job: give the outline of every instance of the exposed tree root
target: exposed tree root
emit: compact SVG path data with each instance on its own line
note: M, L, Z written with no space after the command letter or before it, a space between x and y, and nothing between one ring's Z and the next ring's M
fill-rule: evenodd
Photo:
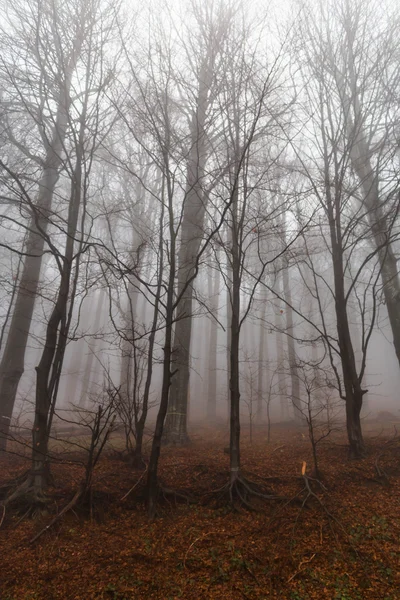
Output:
M195 504L199 501L190 494L190 493L183 490L177 490L166 487L160 482L158 482L156 492L150 495L147 490L144 491L143 498L147 507L150 519L153 519L159 515L159 507L163 505L171 506L172 505L176 506L179 504Z
M50 523L36 534L30 541L30 543L34 543L38 539L46 532L50 530L65 514L77 506L78 503L82 498L84 494L84 489L81 485L76 492L73 497L61 511L54 517Z
M85 515L89 515L92 520L95 506L93 495L93 488L89 486L89 489L84 481L78 488L70 500L54 517L51 521L30 540L30 543L33 543L52 528L70 511L76 514L75 509L85 513Z
M218 489L206 495L210 501L215 500L218 506L227 505L236 510L243 508L247 510L254 511L258 509L252 503L252 499L259 499L271 501L282 500L282 498L272 493L258 484L246 478L242 475L238 473L236 477Z
M328 509L322 500L313 489L313 486L317 486L322 490L326 492L328 491L325 485L319 480L306 475L306 463L303 464L301 479L303 481L304 485L298 494L289 501L292 502L300 502L301 506L293 527L293 538L303 511L310 501L315 500L327 518L330 529L337 543L339 542L337 534L334 527L334 523L344 535L355 553L359 558L359 553L352 542L346 530L342 524Z
M37 487L34 482L34 477L30 471L16 481L8 486L8 490L3 501L3 505L6 507L13 506L22 512L25 512L25 516L29 516L34 518L42 516L49 512L49 507L51 503L51 499L44 493L42 489Z

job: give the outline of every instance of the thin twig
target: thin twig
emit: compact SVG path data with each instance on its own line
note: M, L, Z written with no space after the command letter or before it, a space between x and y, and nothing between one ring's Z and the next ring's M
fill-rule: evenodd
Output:
M146 473L147 473L148 467L146 467L146 469L142 474L139 479L134 485L121 499L121 501L123 501L130 495L139 484L143 478Z
M4 504L2 506L3 510L3 512L2 516L0 520L0 529L2 525L3 524L6 512L6 508Z

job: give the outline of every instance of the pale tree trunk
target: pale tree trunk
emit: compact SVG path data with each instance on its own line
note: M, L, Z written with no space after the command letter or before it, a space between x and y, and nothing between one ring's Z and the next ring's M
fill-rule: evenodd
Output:
M268 378L264 376L267 372L268 364L268 352L266 330L266 324L265 324L267 312L268 293L267 288L263 286L261 294L261 321L259 329L258 363L257 384L257 409L256 413L257 417L257 422L260 424L262 420L263 408L263 398L268 389ZM267 382L264 388L264 381Z
M81 383L82 367L84 363L85 351L85 340L81 340L78 342L73 342L69 347L71 351L68 353L70 357L66 362L65 375L66 383L64 387L63 398L63 402L77 402L79 385ZM80 318L83 323L88 323L90 320L90 311L89 302L84 301L80 313ZM78 395L81 397L82 393Z
M291 394L295 420L299 423L304 422L304 416L301 409L300 386L300 382L297 369L297 360L295 346L292 303L292 298L290 284L289 266L286 260L285 262L282 274L284 299L286 304L285 308L286 318L286 327L288 350L288 356L291 381Z
M19 383L24 370L24 360L34 308L36 296L38 292L43 253L54 191L59 177L59 171L62 164L62 157L64 144L68 123L67 117L72 73L74 69L78 55L78 49L74 54L73 59L67 69L66 74L63 93L58 107L51 139L48 145L41 177L39 183L38 195L34 210L34 215L30 223L24 250L26 254L24 261L13 313L5 347L0 366L0 451L5 449Z
M91 380L93 373L93 367L99 340L91 338L88 344L88 353L84 372L82 380L82 387L79 405L87 407ZM100 290L96 305L96 308L94 318L94 327L98 328L101 322L105 303L106 296L102 290Z
M207 375L208 379L207 418L211 424L215 423L217 402L217 353L218 331L218 325L217 321L219 304L218 299L220 284L220 270L217 269L213 276L213 271L210 265L208 268L208 284L209 306L211 312L215 319L209 318L209 333L208 356L208 371Z
M284 315L284 309L277 306L275 306L274 313L276 342L278 387L281 412L281 418L284 422L289 418L287 394L287 385L285 371L284 335L282 332ZM277 286L279 295L281 295L280 275L278 273L277 278Z
M360 182L363 195L363 203L366 210L372 234L374 244L378 252L383 286L383 291L393 337L393 342L397 358L400 366L400 280L398 275L397 260L390 239L392 225L390 216L384 213L379 187L380 172L373 167L371 159L370 136L365 130L364 126L365 120L358 90L359 89L355 69L351 35L347 32L349 36L349 74L350 90L346 90L346 85L339 71L336 73L338 86L345 103L345 116L347 120L347 134L350 147L351 164Z
M132 379L131 375L134 338L136 334L135 329L135 325L137 312L137 308L139 296L139 290L129 282L128 285L128 307L125 314L126 330L126 339L122 340L121 360L120 383L120 393L129 398L131 393Z
M378 250L383 286L383 291L393 337L393 342L397 358L400 366L400 283L398 274L397 261L392 245L388 240L391 226L389 220L384 214L381 206L379 190L379 181L378 174L374 172L368 156L366 147L360 139L352 155L352 164L362 184L364 196L364 204L368 211L368 216L375 246ZM353 157L357 152L357 158Z

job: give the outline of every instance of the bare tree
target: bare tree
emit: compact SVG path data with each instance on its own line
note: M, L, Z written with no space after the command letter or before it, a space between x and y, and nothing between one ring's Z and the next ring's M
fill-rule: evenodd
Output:
M5 178L9 197L21 207L24 218L30 219L23 254L24 260L6 344L0 364L0 448L5 448L18 386L24 367L24 358L39 282L40 273L53 196L63 163L64 147L68 129L73 77L81 54L86 28L91 17L91 9L84 3L55 3L44 0L35 0L27 3L14 3L12 12L1 31L1 77L6 83L6 94L2 100L8 107L6 119L9 142L16 146L24 161L29 161L30 167L26 174L33 169L40 171L35 199L28 190L23 173L19 173L18 165L10 165L1 160L0 165ZM35 128L38 137L33 141L21 131L19 120L21 113L26 117L22 127ZM25 70L27 64L31 65L33 73L28 74Z
M105 57L106 47L114 26L114 18L105 18L93 5L89 13L89 24L85 30L86 55L85 68L79 100L70 103L67 120L71 135L65 147L65 159L64 166L68 179L65 202L49 220L56 233L52 237L50 228L45 240L53 258L58 277L54 300L46 324L45 337L40 359L36 369L35 414L32 433L32 467L19 489L10 495L9 501L21 495L31 502L43 502L49 473L48 452L49 437L57 398L62 368L72 320L75 299L83 257L90 249L87 232L88 206L91 190L91 176L97 147L100 141L104 141L113 120L107 118L108 108L104 102L104 90L111 80Z
M190 47L185 46L185 50L190 53L189 60L195 69L195 106L191 108L190 135L190 145L188 150L186 187L182 207L182 215L178 261L178 281L177 294L182 296L177 313L177 320L174 333L173 356L176 372L171 385L168 417L166 422L165 441L174 444L182 445L188 442L187 425L187 414L190 367L190 351L192 324L193 285L187 283L193 276L198 255L204 235L205 218L210 184L206 171L207 162L212 148L212 137L215 133L214 118L211 111L219 91L226 40L229 33L233 16L233 9L219 1L202 7L198 2L192 4L194 21L198 34L194 37L192 28Z

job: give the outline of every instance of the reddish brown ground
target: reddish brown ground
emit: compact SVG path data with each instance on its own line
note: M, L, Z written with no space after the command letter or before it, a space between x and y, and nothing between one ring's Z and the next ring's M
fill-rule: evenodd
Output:
M326 490L315 490L331 516L331 520L314 498L301 512L301 505L262 502L257 512L232 512L210 505L164 506L158 519L150 523L142 506L135 501L134 494L121 503L121 498L141 475L113 456L103 459L96 474L95 488L100 492L97 518L91 521L71 512L62 522L31 546L29 540L49 519L40 522L24 520L17 524L18 514L7 512L0 533L0 600L176 599L279 599L391 600L400 599L400 441L387 442L391 433L389 429L377 437L367 436L368 458L358 462L348 462L343 436L323 443L319 452ZM189 489L198 496L224 484L229 460L222 450L227 444L226 435L206 430L202 438L197 434L191 448L163 450L161 471L164 482L171 487ZM303 459L310 470L310 450L307 438L297 431L275 430L268 446L264 432L258 431L253 445L244 439L242 457L244 471L277 478L270 481L270 489L292 498L302 487L301 479L279 479L300 475ZM81 476L81 467L61 464L52 468L58 484L56 501L61 507ZM0 464L0 482L24 468L21 459L2 457ZM389 484L384 486L376 480L375 460L383 452L378 464L388 474Z

